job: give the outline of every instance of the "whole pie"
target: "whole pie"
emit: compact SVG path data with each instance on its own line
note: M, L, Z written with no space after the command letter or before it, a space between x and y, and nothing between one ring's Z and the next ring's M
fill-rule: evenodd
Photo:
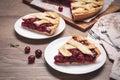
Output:
M92 17L99 12L102 8L103 4L103 0L79 0L75 1L71 3L71 8L70 6L71 9L72 17L74 21L82 20Z
M49 36L54 34L55 33L57 28L59 24L59 15L57 13L50 11L49 12L39 13L35 13L30 15L26 17L26 16L21 19L23 20L22 24L21 24L23 28L28 30L42 34L49 35Z
M67 5L70 9L73 21L79 21L87 19L94 16L102 9L104 1L102 0L44 0L42 1L47 1L52 3L55 2L60 5Z
M100 54L101 54L99 50L95 45L90 42L84 37L76 35L73 35L71 39L70 39L63 45L58 49L59 52L58 53L54 58L54 63L57 64L61 64L59 65L64 64L85 64L92 63L96 62L96 60Z

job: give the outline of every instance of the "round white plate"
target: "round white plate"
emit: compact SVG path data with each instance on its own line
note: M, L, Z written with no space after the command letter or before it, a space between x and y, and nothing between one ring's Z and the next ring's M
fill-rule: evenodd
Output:
M15 31L20 35L26 37L26 38L37 39L43 39L50 38L59 34L65 29L65 22L60 16L60 22L57 29L55 34L51 36L44 35L30 31L23 28L22 28L21 24L22 20L22 16L21 18L17 20L14 26ZM29 14L23 17L26 17L30 15L32 14ZM31 13L33 14L37 14L35 13Z
M99 44L95 43L95 41L91 41L93 42L94 42L94 43L98 48L101 52L101 54L98 58L96 62L92 64L77 65L71 65L67 66L63 65L56 65L54 62L54 56L58 54L58 48L59 48L64 44L68 41L67 40L71 38L71 35L70 37L66 37L60 38L52 42L46 47L44 55L45 57L46 62L53 68L58 71L65 73L72 74L83 74L88 73L94 71L98 69L102 66L103 66L106 60L106 52L105 54L104 50Z

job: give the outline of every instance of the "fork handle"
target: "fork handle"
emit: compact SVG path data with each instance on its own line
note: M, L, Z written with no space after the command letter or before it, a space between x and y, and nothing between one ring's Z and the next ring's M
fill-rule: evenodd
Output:
M118 47L113 41L107 33L106 35L110 41L113 45L113 47L118 48Z
M101 42L100 44L106 53L107 54L108 54L107 51L105 47Z

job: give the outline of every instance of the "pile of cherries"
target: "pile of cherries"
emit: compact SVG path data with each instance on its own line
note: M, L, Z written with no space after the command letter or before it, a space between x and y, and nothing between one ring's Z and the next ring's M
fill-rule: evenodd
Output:
M35 50L35 55L32 55L28 56L28 63L31 64L35 62L35 57L38 58L40 58L42 55L42 51L40 49L36 49L38 50ZM30 53L31 48L28 46L26 46L24 50L26 54Z

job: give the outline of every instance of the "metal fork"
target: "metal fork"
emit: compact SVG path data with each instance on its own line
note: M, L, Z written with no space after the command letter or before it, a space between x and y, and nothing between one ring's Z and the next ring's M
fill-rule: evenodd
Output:
M99 28L100 26L101 33L106 35L109 40L112 44L114 48L118 51L120 51L120 47L117 46L110 37L109 34L108 34L106 29L102 23L98 24Z
M92 30L89 30L88 32L92 38L93 37L95 39L100 41L101 40L112 46L113 46L113 45L109 43L109 42L102 38L98 35Z
M95 31L89 30L88 32L90 36L96 40L99 40L99 44L102 46L106 53L107 53L107 51L103 44L101 40L105 40L103 39L94 32Z

